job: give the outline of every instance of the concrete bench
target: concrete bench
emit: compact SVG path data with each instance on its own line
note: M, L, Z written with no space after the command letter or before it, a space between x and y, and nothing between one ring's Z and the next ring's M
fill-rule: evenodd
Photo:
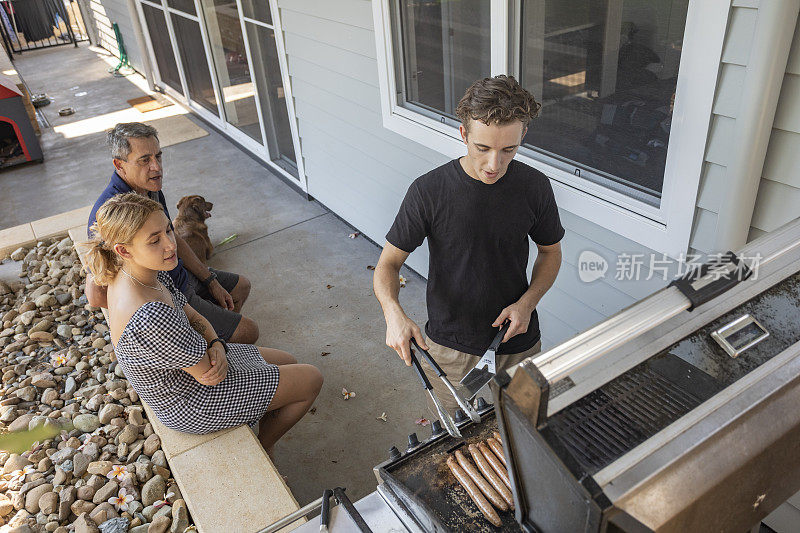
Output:
M234 531L257 532L286 515L298 510L299 506L285 482L249 427L245 425L205 435L195 435L178 432L167 428L160 423L148 405L142 402L148 418L159 437L173 475L178 484L195 524L200 532ZM86 241L90 206L0 231L0 256L26 245L30 245L46 237L68 234L74 243ZM287 532L303 523L303 519L283 529ZM104 313L108 322L108 315L104 308Z

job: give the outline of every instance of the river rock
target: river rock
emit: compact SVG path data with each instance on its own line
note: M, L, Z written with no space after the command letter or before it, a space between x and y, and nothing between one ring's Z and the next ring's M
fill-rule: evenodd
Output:
M4 495L0 499L0 517L4 517L11 513L14 509L12 501Z
M15 261L20 261L24 259L28 252L28 250L24 247L20 247L15 250L11 253L10 258Z
M106 501L112 497L117 495L119 487L118 483L114 480L110 480L103 486L97 490L92 500L96 504L100 504Z
M96 491L95 488L89 485L83 485L77 489L77 498L81 500L91 501L94 497Z
M107 520L118 517L118 514L112 504L108 502L104 502L99 504L96 508L92 510L89 516L96 523L101 523Z
M41 373L33 376L31 382L32 385L38 388L44 389L56 386L55 380L52 374L48 373Z
M113 464L111 461L94 461L89 464L87 470L91 474L105 476L111 471Z
M130 521L127 517L110 518L98 526L101 533L127 533Z
M159 516L158 518L154 518L149 527L147 531L149 533L165 533L168 529L170 525L171 521L170 516Z
M73 419L73 426L77 429L84 433L91 433L98 429L102 425L98 417L93 414L80 414Z
M142 496L142 503L146 506L152 505L156 501L163 498L165 494L166 483L164 478L158 475L156 475L149 480L142 488L141 492Z
M83 512L73 524L75 533L99 533L99 530L95 522L89 517L88 513Z
M72 512L78 516L84 513L88 513L96 507L96 505L89 501L79 499L71 504L70 508Z
M58 508L59 499L58 495L54 492L47 492L41 496L38 503L40 509L43 513L48 515L56 512Z
M54 464L59 465L68 460L72 459L76 452L76 449L71 447L65 447L50 456L50 457Z
M8 431L13 432L23 430L27 430L30 422L34 417L35 415L28 413L29 414L24 414L15 419L8 427Z
M143 453L151 458L160 448L161 443L158 434L152 434L145 440L143 449Z
M18 470L22 470L26 466L32 464L28 459L17 454L11 454L7 460L3 467L2 474L4 475Z
M25 509L32 514L38 513L40 509L39 500L45 493L52 492L53 488L53 484L45 483L29 490L25 496Z
M170 533L184 533L184 530L189 526L188 516L188 512L186 504L184 500L180 499L175 501L172 507L172 523L170 529Z
M29 339L39 342L52 342L54 338L53 334L47 331L34 331L28 333Z
M100 410L98 414L99 419L101 424L105 425L109 423L112 419L117 417L124 412L124 406L115 403L111 403L103 406Z
M129 424L118 434L117 438L119 443L130 444L135 442L138 437L138 429L136 426Z
M82 477L87 471L89 463L91 462L88 456L82 453L76 453L73 459L73 475L77 478Z
M39 308L45 308L52 307L58 305L58 302L54 295L48 294L42 294L35 299L35 305Z

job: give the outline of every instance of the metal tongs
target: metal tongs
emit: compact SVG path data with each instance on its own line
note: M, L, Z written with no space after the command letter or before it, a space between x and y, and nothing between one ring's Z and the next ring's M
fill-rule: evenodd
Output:
M463 438L449 413L444 409L435 393L432 389L432 385L420 365L412 348L410 352L410 357L413 365L425 388L433 402L437 410L439 418L442 422L449 435L458 438Z
M413 344L425 357L425 358L435 371L437 375L444 383L456 401L463 412L467 414L472 421L477 423L481 420L480 416L470 403L464 397L452 384L447 377L446 374L430 354L429 352L421 348L415 339L412 336L411 340Z

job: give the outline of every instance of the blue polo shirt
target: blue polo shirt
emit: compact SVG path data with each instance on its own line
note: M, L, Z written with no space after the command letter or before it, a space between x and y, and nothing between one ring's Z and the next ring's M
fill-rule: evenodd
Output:
M134 191L115 171L112 176L110 181L95 203L91 211L88 223L89 233L91 235L91 228L96 221L96 214L98 210L107 200L113 196ZM181 292L185 292L188 282L188 278L186 270L181 259L178 259L178 264L174 269L168 272L175 285ZM171 220L164 195L161 191L158 191L158 200L162 205L166 216Z

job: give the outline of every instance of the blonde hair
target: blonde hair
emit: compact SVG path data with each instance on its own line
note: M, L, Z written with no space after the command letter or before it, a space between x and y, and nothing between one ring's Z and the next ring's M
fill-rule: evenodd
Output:
M114 245L121 243L129 243L144 224L150 215L155 212L163 211L161 204L149 198L133 192L112 196L99 208L96 214L96 223L90 228L91 240L80 245L86 250L86 264L94 279L94 283L103 286L107 285L115 278L122 266L122 260L114 250Z

